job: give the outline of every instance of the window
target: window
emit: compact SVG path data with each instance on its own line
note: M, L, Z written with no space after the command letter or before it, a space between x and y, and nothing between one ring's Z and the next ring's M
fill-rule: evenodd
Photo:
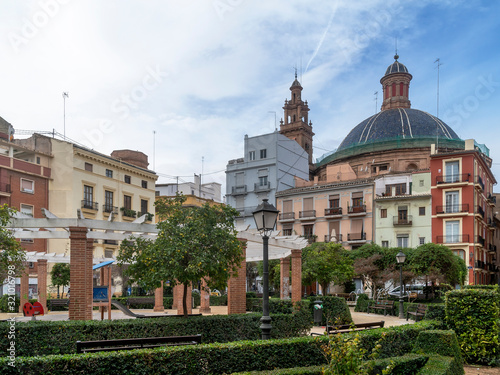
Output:
M402 206L398 207L398 223L403 224L407 224L408 222L408 207L406 206Z
M311 241L312 243L314 240L314 226L312 225L304 225L303 228L304 237Z
M382 247L384 248L388 248L389 246L389 242L387 241L382 241Z
M425 244L425 237L419 237L419 245L421 245Z
M112 258L113 256L113 250L107 249L106 250L105 248L104 253L105 258Z
M108 212L108 213L113 211L113 192L111 191L107 191L106 189L105 194L105 203L104 212Z
M387 209L381 209L380 212L380 217L383 218L387 218Z
M34 181L21 178L21 191L27 193L33 194L34 192Z
M129 175L125 175L124 178L124 182L128 184L131 184L131 177Z
M147 189L148 187L148 182L146 180L142 180L141 183L142 188L143 188Z
M249 154L249 160L251 161L255 160L255 151L250 151Z
M268 185L268 183L267 176L261 176L263 177L259 177L259 185L260 187L264 187Z
M290 228L288 229L283 229L283 236L291 236L292 234L292 229Z
M261 149L260 152L260 159L265 159L267 156L267 150L265 149Z
M88 171L92 172L93 170L93 165L90 163L85 162L85 170Z
M36 163L39 164L40 164L41 160L40 157L36 157Z
M33 217L33 206L24 204L21 204L20 207L20 212L31 217Z
M385 195L388 196L392 196L393 190L394 188L394 194L397 195L402 195L406 194L406 185L407 184L404 183L400 184L386 185L386 191Z
M353 196L352 201L352 205L356 207L359 207L363 205L363 200L362 196L361 198L354 198Z
M445 228L446 232L446 236L445 243L456 243L460 242L459 239L459 221L457 220L455 221L447 221L446 224Z
M124 208L130 210L131 210L131 196L127 195L124 195Z
M332 208L336 208L340 207L340 198L338 194L336 195L331 195L329 198L329 207Z
M445 212L448 213L455 213L460 211L459 202L459 191L449 191L445 193L445 204L446 204L445 208Z
M446 176L445 180L447 183L458 182L459 180L459 161L453 161L449 162L445 162L445 170Z
M148 211L148 200L141 199L141 216L147 213Z
M398 235L397 238L398 247L407 248L409 243L409 239L408 235Z
M426 213L425 207L419 207L419 216L425 216L425 211Z
M105 173L106 177L113 178L113 171L109 169L106 169Z
M93 204L93 188L92 186L84 185L84 191L83 204L82 206L83 208L94 209Z
M382 165L379 167L379 171L386 171L388 168L388 166L386 165Z
M422 187L424 186L424 180L419 180L419 186Z

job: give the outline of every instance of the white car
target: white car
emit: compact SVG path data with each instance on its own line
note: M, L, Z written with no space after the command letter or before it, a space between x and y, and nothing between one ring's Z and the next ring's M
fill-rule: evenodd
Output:
M404 288L403 292L403 296L408 296L406 295L414 293L419 294L423 294L424 289L425 285L423 284L417 284L415 285L409 285ZM398 286L394 288L388 293L389 296L398 297L400 296L400 286Z

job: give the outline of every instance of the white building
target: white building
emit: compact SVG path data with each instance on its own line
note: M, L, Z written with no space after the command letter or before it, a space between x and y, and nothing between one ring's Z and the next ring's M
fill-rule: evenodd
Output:
M194 182L171 183L165 184L156 184L156 196L175 196L177 193L185 195L190 195L213 201L220 203L221 201L221 184L215 182L203 183L201 181L201 176L194 174Z

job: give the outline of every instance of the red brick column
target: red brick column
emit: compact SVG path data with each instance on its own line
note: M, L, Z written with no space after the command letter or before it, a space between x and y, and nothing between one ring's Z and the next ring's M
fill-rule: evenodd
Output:
M29 266L27 262L24 267L20 282L20 299L19 312L23 314L23 306L28 302L29 298Z
M173 302L172 303L172 309L177 309L177 296L178 290L177 286L173 286L175 287L172 287Z
M88 321L93 319L93 288L94 284L93 273L93 255L94 239L87 238L86 244L85 259L86 264L85 269L86 270L85 277L87 291L86 292L86 303L88 311L86 313L88 317ZM105 271L106 278L107 277L109 272ZM108 284L107 279L106 280L106 285Z
M236 275L231 276L228 282L228 314L241 314L246 313L246 243L244 240L240 240L243 244L243 259L239 268Z
M280 258L280 278L281 282L280 285L280 299L287 299L289 298L290 290L290 257Z
M175 301L177 308L177 313L178 315L182 315L184 314L183 303L184 286L185 285L181 284L173 288L178 290L174 293L175 297L174 303ZM187 297L186 301L187 307L187 314L192 314L192 287L190 284L187 289Z
M160 287L155 289L155 302L154 311L157 312L162 312L164 311L163 298L163 280Z
M204 278L201 282L200 297L200 313L211 313L210 302L210 295L207 289L207 284Z
M70 227L70 286L71 290L69 312L69 320L92 320L92 264L93 240L87 241L87 228L81 227Z
M46 304L47 298L47 259L41 259L37 261L38 269L38 302L42 304L45 314L47 311L47 302Z
M301 277L302 267L301 256L302 250L291 250L292 282L292 302L296 302L301 300L302 281Z

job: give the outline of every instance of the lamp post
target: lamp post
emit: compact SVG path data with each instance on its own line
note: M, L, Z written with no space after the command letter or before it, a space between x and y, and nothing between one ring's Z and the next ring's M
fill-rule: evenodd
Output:
M261 323L262 339L270 339L271 325L271 319L269 315L269 276L268 253L268 244L269 236L274 229L279 211L275 208L272 204L268 203L268 199L263 199L262 203L257 208L253 213L253 215L257 229L261 234L263 241L263 315L261 319Z
M404 319L404 314L403 295L403 282L402 271L403 263L404 263L406 259L406 255L402 252L400 251L396 256L397 263L400 267L400 288L399 309L399 319Z

